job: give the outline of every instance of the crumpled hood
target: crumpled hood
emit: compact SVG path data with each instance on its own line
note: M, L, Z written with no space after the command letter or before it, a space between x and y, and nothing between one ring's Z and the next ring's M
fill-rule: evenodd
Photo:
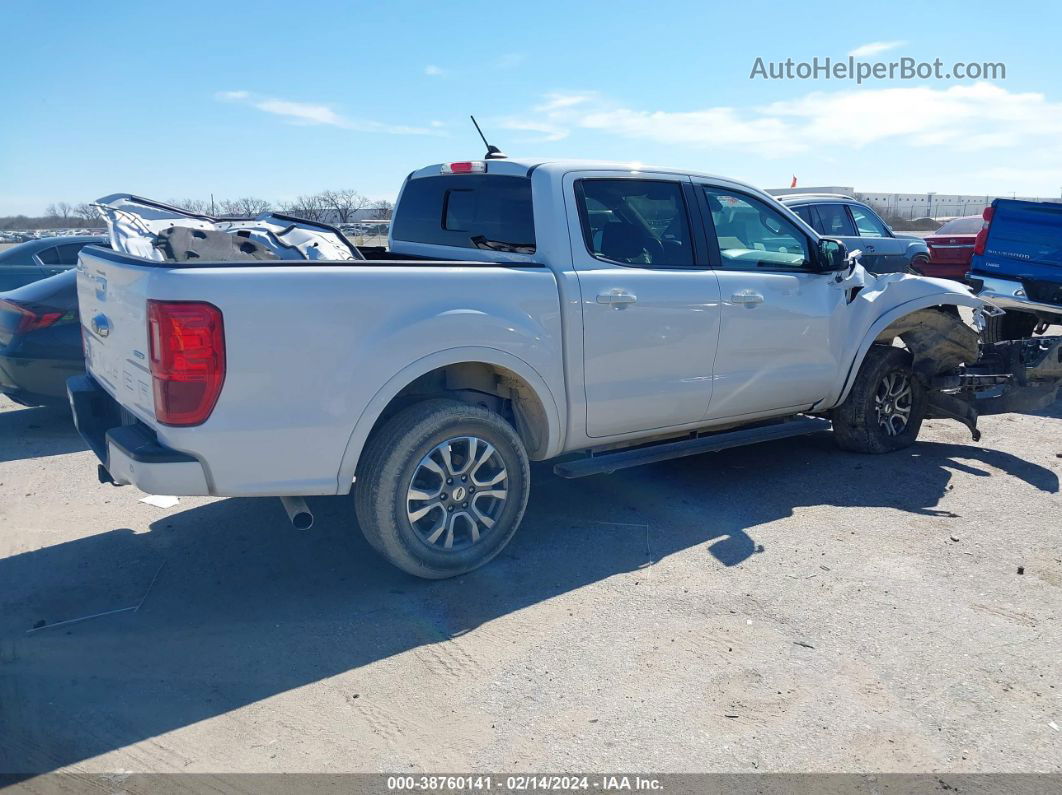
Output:
M249 242L261 259L302 260L364 260L363 256L339 231L330 226L276 213L264 213L254 218L218 218L196 214L158 202L128 194L111 194L94 203L107 225L113 250L155 261L173 261L162 242L173 237L174 228L202 230L208 234L227 233ZM205 260L231 258L216 255ZM215 245L209 250L216 251L220 248Z

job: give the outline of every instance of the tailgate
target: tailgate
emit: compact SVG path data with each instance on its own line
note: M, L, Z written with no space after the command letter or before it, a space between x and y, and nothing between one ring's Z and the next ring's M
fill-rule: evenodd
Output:
M137 264L135 259L92 246L85 246L79 256L77 283L78 299L86 357L86 369L122 406L155 428L154 405L148 359L146 287L153 270L150 266Z
M1062 203L1036 203L1019 201L997 200L989 227L985 254L987 258L998 257L1011 259L1023 264L1018 268L1028 270L1030 277L1053 275L1062 269Z

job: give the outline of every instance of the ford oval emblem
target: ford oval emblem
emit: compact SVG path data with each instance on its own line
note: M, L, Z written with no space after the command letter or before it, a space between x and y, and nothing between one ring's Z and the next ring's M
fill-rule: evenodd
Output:
M112 327L109 319L103 314L96 314L91 321L93 331L100 337L103 338L109 336Z

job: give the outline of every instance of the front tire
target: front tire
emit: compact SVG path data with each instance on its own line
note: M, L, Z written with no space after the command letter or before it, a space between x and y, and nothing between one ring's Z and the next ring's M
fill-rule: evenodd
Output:
M529 464L523 443L510 424L498 414L483 407L446 399L431 399L401 410L373 433L359 463L355 488L355 510L362 531L371 546L396 567L421 578L441 579L465 574L487 563L499 553L512 538L524 514L530 486Z
M845 401L832 412L834 438L839 447L848 451L876 454L894 451L911 445L916 439L928 407L928 399L924 388L913 372L911 354L904 349L882 345L873 345L866 355L851 391Z

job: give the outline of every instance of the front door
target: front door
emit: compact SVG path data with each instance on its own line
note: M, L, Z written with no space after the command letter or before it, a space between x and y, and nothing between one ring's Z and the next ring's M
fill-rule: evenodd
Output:
M713 420L789 409L804 410L825 397L835 381L838 367L839 333L844 332L845 292L830 286L832 274L814 273L811 252L812 240L789 219L760 198L726 186L700 182L697 188L712 255L718 257L718 275L721 298L721 321L718 352L714 369L714 388L708 418Z
M565 198L576 205L568 210L573 262L579 280L583 325L583 360L587 434L595 438L699 422L705 416L711 396L713 368L719 325L719 286L715 272L708 267L698 224L693 223L694 199L689 178L641 172L580 172L565 177Z
M886 273L906 270L906 242L893 237L882 221L869 209L857 204L849 204L848 207L860 237L856 245L849 244L849 251L854 247L873 252L874 267L866 265L867 269L877 273Z

